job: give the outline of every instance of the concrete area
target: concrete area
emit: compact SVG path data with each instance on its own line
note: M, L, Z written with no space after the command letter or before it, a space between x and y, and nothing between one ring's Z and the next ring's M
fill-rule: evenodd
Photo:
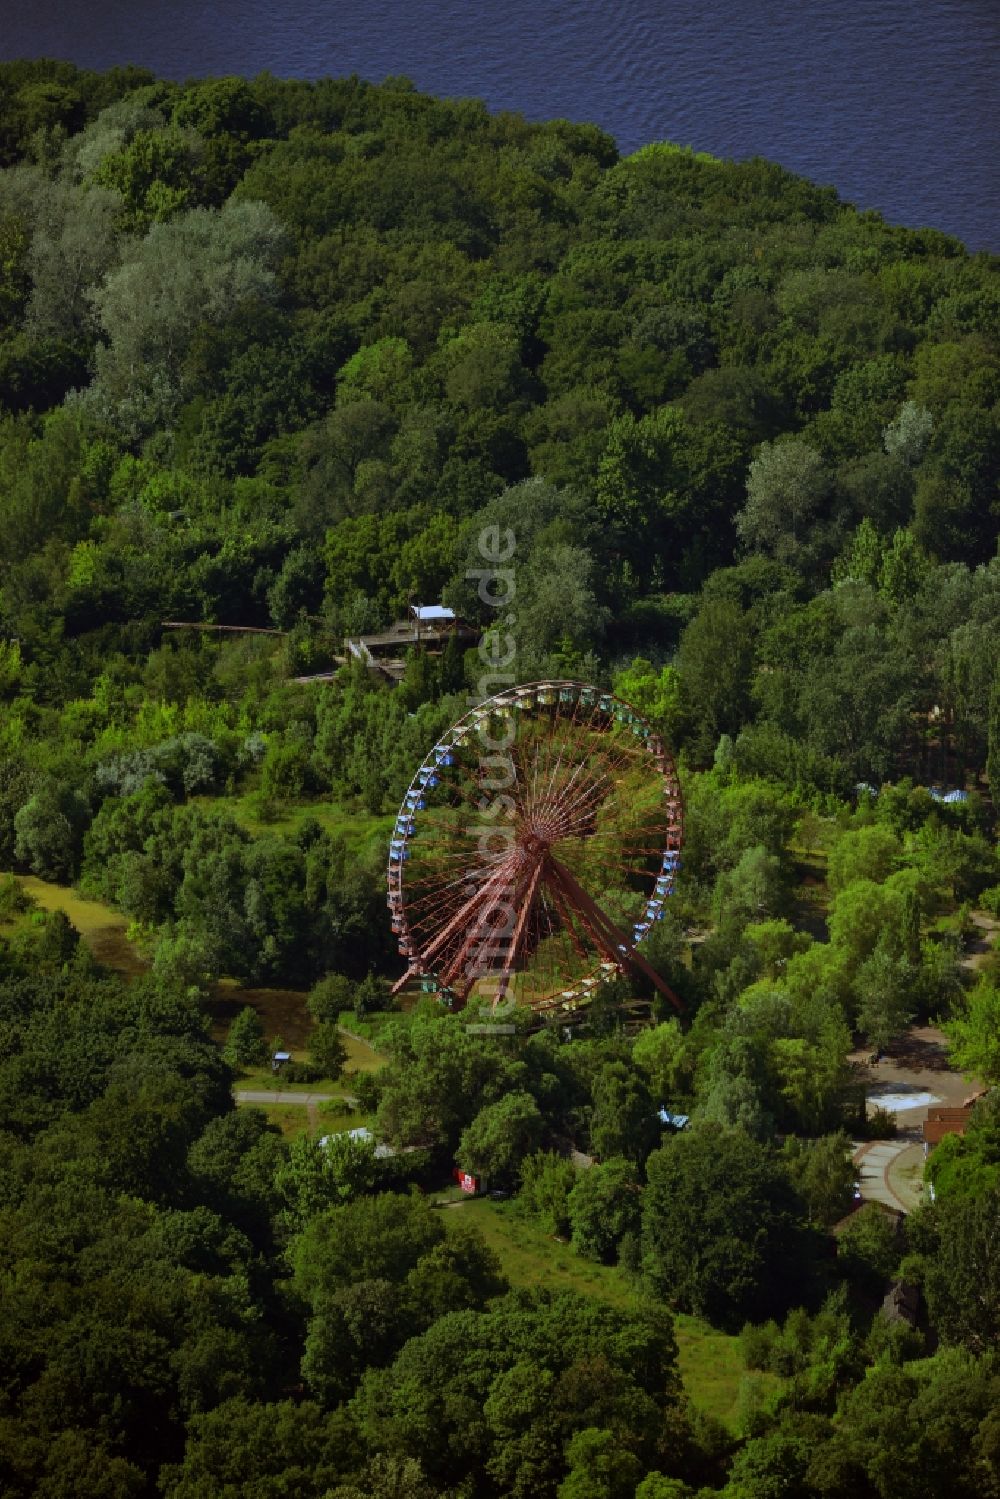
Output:
M912 1201L904 1201L902 1196L898 1195L890 1179L890 1168L895 1159L912 1146L913 1142L908 1140L865 1142L856 1147L854 1155L860 1189L865 1200L879 1202L897 1211L907 1212L916 1204Z
M876 1064L869 1063L867 1051L856 1052L852 1058L867 1074L866 1095L869 1116L878 1107L893 1115L897 1128L897 1136L886 1140L856 1143L854 1153L862 1195L866 1200L877 1201L897 1211L910 1212L923 1200L923 1154L922 1129L932 1105L960 1106L980 1085L949 1068L944 1034L933 1026L914 1026L893 1042L883 1060Z
M925 1090L903 1091L896 1090L891 1083L870 1088L866 1096L867 1103L871 1106L876 1106L888 1113L908 1113L917 1109L925 1109L943 1102L938 1096Z
M909 1138L861 1143L855 1146L854 1155L860 1189L864 1200L878 1202L896 1211L909 1212L919 1205L923 1196L922 1178L924 1157L922 1144Z
M920 1130L927 1116L927 1108L931 1102L948 1106L958 1106L982 1085L976 1081L967 1079L950 1067L947 1056L946 1038L935 1026L913 1026L892 1042L883 1060L876 1064L869 1064L867 1049L853 1053L851 1060L858 1064L866 1075L865 1091L870 1113L875 1106L887 1107L895 1115L899 1131Z
M890 1190L898 1201L902 1201L911 1212L924 1201L926 1193L923 1178L925 1157L922 1142L906 1142L903 1149L892 1157L888 1163L886 1175Z

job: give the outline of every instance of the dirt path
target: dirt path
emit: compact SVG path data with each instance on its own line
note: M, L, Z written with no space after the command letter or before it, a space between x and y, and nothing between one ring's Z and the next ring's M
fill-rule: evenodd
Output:
M974 972L985 965L990 955L995 951L1000 929L1000 922L981 910L977 910L971 913L971 920L976 928L976 934L968 940L963 956L959 960L959 966Z

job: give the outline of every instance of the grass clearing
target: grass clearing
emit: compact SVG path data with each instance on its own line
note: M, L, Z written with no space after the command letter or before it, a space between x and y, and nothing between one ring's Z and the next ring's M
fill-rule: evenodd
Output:
M373 850L387 848L395 814L377 814L349 809L329 798L308 802L278 804L275 809L275 817L266 820L261 818L257 793L249 792L239 796L225 798L225 809L241 826L256 837L276 834L293 838L307 820L316 820L328 833L342 838L352 853L361 855ZM219 798L192 798L209 806L217 803Z
M33 899L36 909L48 911L62 910L91 949L98 962L117 971L132 975L144 972L149 964L127 938L128 918L105 903L84 898L69 886L30 875L14 874L14 878L23 891ZM8 877L0 872L0 878Z
M290 1081L283 1077L281 1072L274 1073L267 1063L257 1067L249 1067L241 1070L234 1086L241 1091L247 1090L253 1091L309 1095L314 1094L333 1096L343 1086L324 1079L312 1082Z
M491 1248L495 1250L511 1283L516 1286L543 1286L553 1290L570 1290L600 1299L620 1308L633 1308L641 1301L634 1285L619 1269L583 1260L567 1244L555 1240L534 1222L520 1215L513 1203L497 1203L485 1198L466 1198L464 1206L441 1209L446 1227L461 1220L474 1222ZM679 1365L686 1391L695 1407L735 1430L748 1381L755 1385L758 1395L764 1398L779 1386L781 1380L770 1374L748 1376L737 1338L717 1331L699 1319L677 1312L675 1320ZM440 1193L441 1198L454 1200L454 1194Z
M358 1109L339 1103L336 1099L327 1103L319 1105L317 1111L318 1120L324 1133L337 1133L349 1130L372 1127L372 1116Z
M341 1030L341 1039L347 1053L347 1060L345 1064L345 1073L351 1073L377 1071L386 1064L387 1058L376 1050L374 1045L364 1039Z
M243 1006L250 1005L260 1017L268 1043L279 1037L296 1061L307 1061L308 1039L313 1027L313 1021L306 1007L306 991L290 989L246 987L231 979L221 979L207 1007L211 1018L211 1035L217 1042L224 1042L233 1020ZM364 1037L342 1033L341 1038L347 1053L346 1072L377 1071L387 1060ZM270 1086L267 1080L258 1083L255 1069L253 1086ZM277 1073L274 1083L275 1087L284 1087ZM268 1066L265 1070L267 1079L273 1077Z
M289 1104L247 1105L262 1109L270 1123L276 1125L285 1139L290 1141L303 1135L314 1135L315 1127L311 1117L311 1111L304 1107Z
M291 1140L304 1135L314 1138L324 1135L372 1126L370 1116L355 1109L338 1097L326 1102L291 1103L287 1102L239 1104L239 1107L261 1109L269 1121L279 1128L284 1138Z
M268 1043L279 1037L296 1060L304 1060L308 1036L313 1024L305 1005L306 996L304 991L281 988L258 988L242 986L235 980L223 978L217 984L208 1005L212 1038L223 1043L234 1018L241 1008L250 1005L260 1017Z

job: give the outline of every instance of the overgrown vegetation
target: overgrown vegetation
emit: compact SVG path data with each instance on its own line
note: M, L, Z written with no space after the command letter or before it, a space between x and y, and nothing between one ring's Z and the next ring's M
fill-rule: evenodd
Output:
M997 912L1000 779L1000 373L995 262L935 232L892 228L766 162L725 163L663 144L623 159L595 127L525 121L419 95L406 82L213 80L179 86L131 69L95 76L55 62L0 65L0 868L68 884L124 913L150 968L126 981L99 967L64 915L32 909L15 880L0 883L0 1255L4 1279L0 1475L11 1496L406 1499L925 1498L998 1495L997 1107L981 1101L968 1133L930 1157L936 1199L896 1230L876 1208L854 1216L849 1140L864 1126L856 1043L880 1050L914 1019L944 1021L958 1065L988 1084L1000 1081L996 968L969 983L960 961L974 906ZM398 1014L381 870L385 832L413 768L477 686L478 653L413 654L396 690L349 666L322 683L346 634L384 625L415 600L449 602L482 629L493 622L466 575L485 524L516 536L516 675L573 674L613 687L657 723L678 754L687 805L684 874L647 953L686 1007L631 1034L622 983L605 986L581 1030L479 1034L429 1002ZM387 1065L349 1075L372 1140L233 1108L234 1070L261 1069L275 1040L245 1008L221 1048L208 1036L209 997L219 977L308 991L309 1054L292 1065L342 1100L346 1029L376 1038ZM687 1400L680 1377L709 1378L703 1361L678 1359L673 1313L739 1335L749 1373L743 1401ZM514 1199L477 1215L429 1205L456 1163ZM889 1324L877 1305L899 1275L923 1294L917 1330ZM660 1108L692 1120L675 1136Z

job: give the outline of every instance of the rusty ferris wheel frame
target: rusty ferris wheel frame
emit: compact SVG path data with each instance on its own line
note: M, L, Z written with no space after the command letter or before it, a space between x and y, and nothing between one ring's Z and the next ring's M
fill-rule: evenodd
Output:
M554 1018L585 1007L604 979L631 969L640 971L679 1010L680 1001L638 950L662 915L679 871L684 812L676 768L658 733L628 703L589 684L557 679L513 688L485 701L463 716L440 738L413 777L397 815L389 848L387 901L393 930L407 966L394 991L418 980L451 1008L460 1008L474 996L495 1005L512 1000Z

